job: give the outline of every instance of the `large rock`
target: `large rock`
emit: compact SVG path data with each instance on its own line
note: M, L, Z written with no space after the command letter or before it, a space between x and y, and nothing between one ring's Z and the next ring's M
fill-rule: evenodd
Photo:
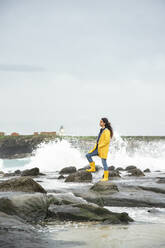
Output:
M68 166L70 167L66 167L62 169L61 170L59 173L60 174L70 174L76 172L76 167L72 166Z
M73 173L68 176L65 180L65 182L91 182L92 180L92 174L89 172L83 171L80 171Z
M151 172L149 168L146 168L143 172L149 173L150 172Z
M8 191L13 191L30 192L37 192L46 193L45 189L39 184L32 179L33 178L27 177L21 177L17 178L6 180L0 183L0 190L1 192Z
M29 169L22 171L21 176L38 176L40 173L39 168L35 167L31 169Z
M160 183L165 184L165 177L162 177L158 179L157 182L158 183Z
M133 221L133 219L129 217L128 213L122 212L124 213L118 213L112 212L104 208L90 204L80 204L62 205L58 206L53 204L49 206L49 216L52 220L52 218L63 220L80 221L94 221L105 222L111 224L115 224L128 223Z
M133 165L129 165L131 166L128 166L124 169L127 171L129 171L133 169L137 169L137 167Z
M114 193L115 192L119 191L117 185L113 183L108 181L102 182L101 181L96 183L89 189L91 190L106 194Z
M117 166L116 171L124 171L124 168L120 167L118 167Z
M117 170L113 170L109 172L109 179L112 177L121 177L119 173L121 173Z
M45 219L47 215L48 204L47 203L47 196L48 195L39 193L31 194L27 194L23 193L25 194L17 194L19 195L1 197L0 200L0 211L10 215L14 215L18 216L23 219L30 222L36 222L41 221Z
M130 173L129 176L145 176L145 174L139 169L132 169L128 171Z
M3 248L19 248L17 247L26 248L32 247L35 248L44 248L57 247L61 247L61 241L48 239L48 237L42 232L38 232L37 228L35 228L35 226L28 223L22 219L15 215L11 216L6 214L2 212L0 212L0 247ZM64 247L73 247L74 245L74 241L73 244L70 242L63 242Z

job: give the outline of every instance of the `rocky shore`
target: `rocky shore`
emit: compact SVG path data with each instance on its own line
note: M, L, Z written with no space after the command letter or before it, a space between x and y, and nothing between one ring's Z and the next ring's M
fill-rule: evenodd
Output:
M26 240L30 239L33 247L46 247L53 241L44 239L38 232L38 228L43 230L45 224L53 221L96 222L106 225L117 224L127 224L135 222L126 212L117 213L104 208L108 206L135 207L150 207L152 212L153 207L165 208L165 173L158 171L152 172L148 169L143 171L131 165L124 169L119 167L109 166L110 176L108 182L100 182L98 179L103 172L102 168L97 166L97 172L92 174L84 170L89 166L82 167L78 170L72 166L66 167L56 173L56 177L49 178L49 175L41 173L37 167L22 171L18 170L10 173L6 173L0 172L1 177L0 182L0 228L4 238L1 244L8 244L8 247L19 247L11 242L12 238L16 240L21 233L21 239L24 244L22 247L27 247ZM49 189L49 185L44 189L44 180L51 181L52 179L63 183L67 187ZM73 187L68 187L71 183ZM7 247L5 245L1 247Z

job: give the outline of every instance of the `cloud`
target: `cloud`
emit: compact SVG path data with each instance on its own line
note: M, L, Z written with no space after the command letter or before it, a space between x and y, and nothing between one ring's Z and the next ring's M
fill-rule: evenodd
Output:
M40 72L45 71L45 68L43 67L31 65L23 65L19 64L21 65L17 64L18 65L10 64L0 64L0 71L8 71L23 72Z

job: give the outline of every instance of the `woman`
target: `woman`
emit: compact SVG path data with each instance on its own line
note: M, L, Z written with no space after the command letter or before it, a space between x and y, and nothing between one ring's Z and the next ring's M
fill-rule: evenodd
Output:
M86 171L91 172L96 172L95 163L92 159L92 156L98 156L101 158L104 169L104 178L100 181L108 181L108 179L109 173L106 159L107 159L110 142L110 140L113 136L113 130L110 123L107 118L101 118L100 123L101 128L96 142L94 148L91 150L86 154L86 158L88 159L91 169L87 169Z

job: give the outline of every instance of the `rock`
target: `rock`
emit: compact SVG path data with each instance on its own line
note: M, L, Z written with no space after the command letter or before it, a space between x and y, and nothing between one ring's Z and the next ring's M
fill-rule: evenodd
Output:
M24 220L28 221L29 222L37 222L45 219L47 215L47 211L48 207L47 202L47 195L45 194L39 193L31 194L27 194L23 193L25 194L14 195L16 196L2 197L0 199L0 211L10 215L14 215L18 216Z
M61 175L56 179L65 179L67 177L65 177L62 175Z
M117 171L123 171L125 170L121 167L117 167L116 170Z
M76 167L72 166L68 166L70 167L66 167L62 169L61 170L59 173L60 174L70 174L76 172Z
M143 172L149 173L150 172L151 172L149 168L145 169Z
M130 173L129 176L145 176L143 172L139 169L132 169L128 171Z
M165 183L165 177L161 177L163 178L158 178L160 179L155 182L159 183Z
M165 194L165 189L163 189L155 187L149 187L143 186L139 186L140 189L141 187L141 189L154 192L159 193Z
M7 177L12 177L17 175L14 173L4 173L4 175L2 176Z
M119 191L117 185L113 183L108 181L102 182L101 181L96 183L89 189L95 191L102 193L103 192L104 194L108 194L113 193Z
M114 170L115 170L115 168L112 164L112 166L109 166L108 169L109 171Z
M38 176L40 173L39 168L35 167L31 169L29 169L22 171L21 176Z
M4 175L4 172L2 171L0 171L0 175Z
M72 247L84 245L82 242L78 242L64 241L52 239L47 237L46 233L38 231L38 228L35 228L35 225L32 225L26 222L22 219L16 216L14 216L8 215L2 212L0 212L0 247L3 248L19 248L17 247L26 248L32 247L35 248L40 248L61 247Z
M109 193L105 191L106 192L102 191L86 190L77 190L73 193L77 196L81 197L89 202L95 203L101 206L110 206L131 207L152 207L165 208L165 199L164 194L160 193L156 193L152 191L147 190L143 190L138 187L133 187L131 184L131 187L124 187L124 189L118 186L119 191Z
M79 169L78 170L78 171L87 170L85 169L90 169L90 165L88 165L83 167ZM96 171L99 171L102 167L98 165L95 165L96 169Z
M15 170L14 173L16 175L20 175L21 173L21 171L19 170Z
M1 192L8 191L13 191L30 192L37 192L46 193L45 189L39 184L32 179L33 178L27 177L21 177L17 178L6 180L0 183L0 190Z
M74 173L73 173L68 176L67 177L65 180L65 182L91 182L92 180L92 174L89 172L83 171L79 171Z
M129 165L131 166L128 166L124 169L127 171L134 169L137 169L137 167L133 165Z
M68 192L66 193L48 193L47 198L48 196L48 204L51 205L49 204L61 205L78 204L87 204L87 201L84 199L80 197L76 197L72 192Z
M128 223L133 221L133 219L129 217L130 216L126 213L118 213L112 212L107 209L97 206L93 206L95 205L88 203L90 204L80 204L62 205L58 206L54 205L53 204L49 206L49 215L52 220L52 218L59 219L64 221L68 220L69 221L94 221L105 222L111 224L115 224Z
M115 171L110 171L109 174L109 178L114 177L121 177L119 173L121 173L117 170L113 170Z

